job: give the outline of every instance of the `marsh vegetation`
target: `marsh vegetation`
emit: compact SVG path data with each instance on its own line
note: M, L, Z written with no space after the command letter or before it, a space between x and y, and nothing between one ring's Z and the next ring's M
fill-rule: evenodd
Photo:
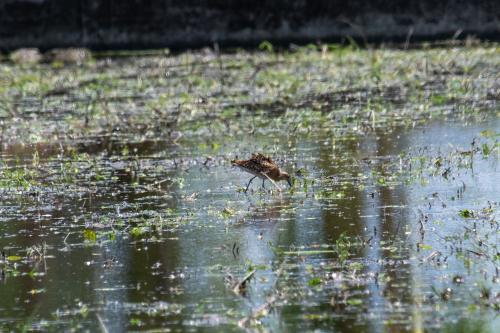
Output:
M278 331L330 330L363 332L408 331L499 331L500 292L499 207L500 187L500 50L497 44L405 50L389 49L361 49L356 46L314 45L276 52L265 42L258 51L217 52L210 50L173 54L161 51L118 54L98 53L78 65L56 59L42 63L17 64L0 62L0 331L108 330L235 331L247 330ZM255 151L269 155L294 178L293 186L279 193L272 187L263 190L258 181L243 193L249 176L231 167L230 159L247 157Z

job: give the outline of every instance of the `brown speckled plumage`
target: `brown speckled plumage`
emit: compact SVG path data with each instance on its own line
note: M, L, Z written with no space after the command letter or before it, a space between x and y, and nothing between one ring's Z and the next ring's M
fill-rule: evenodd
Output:
M264 180L278 181L283 180L287 180L291 186L290 176L286 172L282 171L274 161L270 158L263 155L259 153L253 153L250 159L246 160L231 160L232 165L236 166L245 171L254 175L254 176L250 181L247 186L247 191L250 184L255 177L258 177Z

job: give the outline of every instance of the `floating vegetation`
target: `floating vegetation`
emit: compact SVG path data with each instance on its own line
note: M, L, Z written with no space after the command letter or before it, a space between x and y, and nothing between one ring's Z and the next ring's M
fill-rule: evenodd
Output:
M470 210L466 209L464 209L459 212L459 215L465 218L470 218L474 217L474 212Z
M500 54L496 43L471 47L427 48L403 51L392 49L361 49L356 46L314 45L279 51L266 41L257 50L222 53L204 50L173 55L165 51L112 54L61 54L46 62L33 61L28 65L0 62L0 197L0 289L0 331L255 330L294 331L455 331L464 327L485 332L499 330L500 288L499 210L500 113L498 109ZM291 186L278 191L254 181L245 192L249 177L231 166L231 160L245 158L260 151L291 175Z

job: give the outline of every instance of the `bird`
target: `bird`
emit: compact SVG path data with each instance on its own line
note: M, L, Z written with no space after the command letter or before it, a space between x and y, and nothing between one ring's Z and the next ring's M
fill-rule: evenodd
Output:
M250 159L245 160L241 160L235 159L231 161L231 164L245 171L254 175L250 180L246 187L244 192L246 193L252 181L257 177L262 178L262 187L265 188L264 183L266 179L269 180L280 190L278 186L275 182L282 180L286 180L291 188L292 184L290 175L286 172L282 171L278 166L271 158L267 157L260 153L253 153Z

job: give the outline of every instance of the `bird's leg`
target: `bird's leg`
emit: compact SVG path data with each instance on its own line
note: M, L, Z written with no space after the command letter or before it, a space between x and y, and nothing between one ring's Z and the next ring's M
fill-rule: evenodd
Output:
M254 176L254 177L250 179L249 183L248 183L246 188L244 192L246 193L247 192L249 187L251 183L257 176Z
M262 188L265 189L265 179L262 179Z

